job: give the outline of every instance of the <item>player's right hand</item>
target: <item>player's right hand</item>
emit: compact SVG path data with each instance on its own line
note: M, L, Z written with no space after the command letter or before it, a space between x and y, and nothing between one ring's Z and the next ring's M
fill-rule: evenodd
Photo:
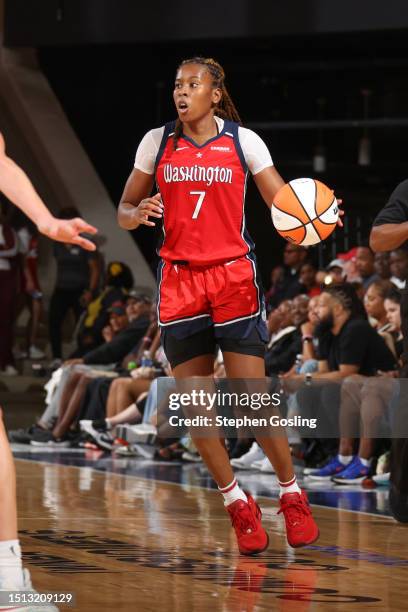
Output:
M149 220L149 216L150 217L162 218L164 207L161 198L161 194L157 192L157 194L150 198L143 199L140 203L134 210L133 217L138 224L141 224L155 227L155 223Z
M68 220L58 219L52 217L50 221L38 226L39 231L43 234L54 240L66 243L75 244L80 246L84 249L90 251L94 251L96 248L95 244L81 235L81 233L96 234L98 230L93 226L89 224L80 218L66 219Z

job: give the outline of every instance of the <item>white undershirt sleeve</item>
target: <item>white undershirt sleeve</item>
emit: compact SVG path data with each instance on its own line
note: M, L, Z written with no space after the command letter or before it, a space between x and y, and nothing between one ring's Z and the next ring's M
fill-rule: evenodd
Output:
M247 166L252 175L256 175L267 167L273 166L273 161L267 146L258 134L247 128L239 127L239 138L241 146Z
M137 169L147 174L154 174L155 161L159 150L164 131L164 127L153 129L146 133L139 145L136 154L134 166Z
M239 127L239 139L246 163L252 175L256 175L267 167L273 166L273 162L269 151L265 143L258 134L247 128ZM164 126L147 132L140 143L136 153L134 167L148 174L154 174L155 161L159 150L164 131Z

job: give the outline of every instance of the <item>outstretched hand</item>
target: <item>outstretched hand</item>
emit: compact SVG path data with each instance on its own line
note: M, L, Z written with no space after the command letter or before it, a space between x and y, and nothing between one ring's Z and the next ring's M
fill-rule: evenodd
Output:
M94 251L96 248L95 244L91 241L81 236L80 233L96 234L98 230L93 226L89 224L80 218L75 218L67 220L62 220L54 218L46 225L39 227L39 231L51 239L65 243L75 244L89 251Z

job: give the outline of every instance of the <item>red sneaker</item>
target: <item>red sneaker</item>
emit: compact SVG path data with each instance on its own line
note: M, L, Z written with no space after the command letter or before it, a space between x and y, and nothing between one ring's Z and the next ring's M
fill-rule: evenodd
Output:
M317 540L319 536L319 530L313 518L306 494L302 490L301 494L297 493L286 493L280 499L280 507L278 514L283 512L285 520L287 533L287 539L290 546L296 548L308 545Z
M269 541L268 535L262 526L261 519L262 514L260 509L249 493L245 493L248 499L248 504L242 500L238 500L227 506L226 508L231 518L231 522L235 530L240 553L244 555L254 555L262 552L268 547Z

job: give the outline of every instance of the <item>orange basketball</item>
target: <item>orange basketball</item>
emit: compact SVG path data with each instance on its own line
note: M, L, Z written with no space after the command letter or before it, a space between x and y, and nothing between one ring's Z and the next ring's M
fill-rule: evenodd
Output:
M306 246L316 244L327 238L335 230L339 215L338 204L333 191L318 180L307 178L299 178L291 181L283 186L275 196L271 211L273 224L280 235L287 240L296 244Z

